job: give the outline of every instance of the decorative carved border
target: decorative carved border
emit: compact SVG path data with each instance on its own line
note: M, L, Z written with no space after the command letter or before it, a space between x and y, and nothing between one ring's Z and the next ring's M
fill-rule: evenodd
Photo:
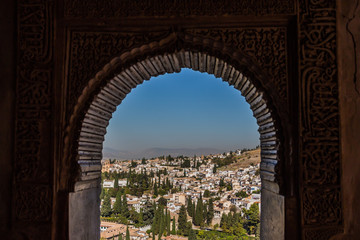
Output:
M303 239L327 239L339 232L342 227L341 169L340 154L338 88L336 53L336 9L335 0L320 1L300 0L299 29L299 37L300 57L299 61L300 79L300 152L302 183L302 207Z
M65 0L64 16L71 18L121 18L162 16L163 17L176 16L180 17L195 16L266 16L295 14L295 1L291 0L240 0L242 1L226 0L221 1L213 0L183 0L179 1L175 0L146 0L138 1L128 0L116 1L112 0L108 1L90 0L86 1L76 0Z
M32 222L50 222L52 210L52 188L51 184L52 176L52 165L50 148L51 136L52 96L53 52L53 15L54 7L52 1L42 0L29 1L25 0L19 0L17 9L18 23L18 47L17 70L15 143L16 152L15 157L14 190L14 211L15 219L19 221ZM46 236L51 234L44 233Z
M286 28L274 28L263 28L225 29L220 36L224 36L230 30L235 36L241 35L252 44L238 43L235 47L235 52L229 47L236 37L232 38L223 39L224 41L217 41L219 30L214 30L214 34L209 38L208 34L204 34L205 38L197 31L193 31L194 35L188 33L170 34L168 32L152 33L154 37L170 35L159 42L173 42L165 47L165 52L169 51L173 52L179 49L190 47L199 51L203 50L208 51L210 49L218 54L222 55L229 61L236 62L235 58L240 58L236 64L241 67L242 71L246 72L263 83L254 81L256 87L266 86L268 92L274 97L270 102L280 107L280 102L286 102L279 93L273 86L278 84L287 85L286 42ZM86 112L84 99L89 98L89 94L96 94L93 86L96 81L99 87L100 81L104 84L111 79L100 80L106 74L110 76L122 70L115 70L114 64L121 65L118 60L116 64L114 62L116 58L101 71L96 75L102 75L101 77L97 77L90 81L91 84L85 87L88 83L87 79L95 75L95 71L101 63L108 59L109 53L114 54L122 50L121 45L125 49L130 49L139 42L149 39L149 35L143 33L139 39L136 34L125 33L89 32L76 32L72 34L74 40L70 46L69 87L70 95L68 107L76 110L69 119L71 127L75 120L84 117L79 115ZM273 173L264 177L271 181L281 182L278 174L274 177L274 172L279 172L281 168L272 163L278 160L277 147L271 151L267 151L264 145L263 158L270 159L268 163L262 165L263 168ZM142 57L138 53L144 50L151 52L150 56L160 51L154 47L157 43L155 42L148 45L144 45L139 48L134 48L131 52L124 54L134 64ZM279 63L279 67L283 67L280 73L273 70L271 74L263 71L257 62L259 60L268 70L271 63ZM81 126L77 125L76 129L68 129L67 144L71 141L78 139ZM267 43L263 42L263 51L254 52L255 45L260 45L260 38L266 35ZM72 148L65 151L68 154L77 155L77 142L72 142ZM96 49L96 46L101 46L103 42L108 43L103 55L101 50ZM82 175L80 170L74 170L73 173L78 176ZM121 69L130 66L126 61L122 61L124 64ZM276 41L277 51L270 46ZM242 49L236 49L241 47L247 52L241 57ZM287 97L287 87L281 91ZM90 56L97 60L85 60ZM101 150L95 158L101 158ZM281 75L281 80L272 80ZM88 97L79 97L80 93ZM77 98L78 100L76 107L74 102ZM266 128L260 131L268 132ZM100 140L98 144L102 143L102 136ZM71 132L77 133L75 137ZM80 98L83 103L79 104ZM104 132L106 127L101 131ZM276 77L268 77L272 75ZM274 139L274 143L278 140Z

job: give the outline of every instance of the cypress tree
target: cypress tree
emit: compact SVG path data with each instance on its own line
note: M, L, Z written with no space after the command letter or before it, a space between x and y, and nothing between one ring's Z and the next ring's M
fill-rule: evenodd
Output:
M104 186L101 186L101 190L100 199L103 199L105 195L105 191L103 187Z
M211 224L212 220L214 216L214 211L213 200L212 197L209 201L209 203L207 215L206 218L208 219L206 219L208 224Z
M170 235L171 231L171 221L170 212L168 212L167 217L167 235Z
M198 226L200 226L203 222L203 207L202 196L200 193L200 197L197 202L195 214L194 220L194 224Z
M118 238L118 240L123 240L122 235L123 234L119 233Z
M126 194L123 195L122 208L122 212L121 212L124 217L128 218L130 215L127 202Z
M111 212L111 204L110 195L106 193L105 195L101 209L101 216L105 217L110 216Z
M188 196L187 201L187 211L189 216L192 217L193 217L192 201L190 196Z
M119 214L121 213L122 203L121 197L121 193L122 192L118 191L116 196L116 200L113 207L113 211L115 214Z
M126 240L130 240L130 235L129 230L127 225L126 236Z
M178 221L178 230L182 233L184 234L186 229L187 217L186 210L184 205L182 205L180 209L180 211Z
M194 230L192 229L190 229L189 234L188 240L196 240L196 235Z
M175 217L173 217L172 222L172 229L171 233L172 235L176 235L176 228Z
M158 194L158 188L156 179L155 178L154 189L154 196L157 196Z
M118 176L119 175L115 174L114 181L114 187L115 189L119 188L118 181Z

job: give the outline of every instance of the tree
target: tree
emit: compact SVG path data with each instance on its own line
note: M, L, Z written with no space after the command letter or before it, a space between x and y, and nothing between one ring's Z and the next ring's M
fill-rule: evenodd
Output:
M183 234L185 233L186 229L187 218L186 209L184 205L182 205L180 209L180 211L178 221L178 230Z
M128 218L130 215L129 211L128 206L126 195L125 193L123 196L122 204L122 208L121 212L124 217Z
M238 197L244 198L248 197L248 194L243 190L241 191L236 193L235 195Z
M225 186L225 183L222 177L220 180L219 186L221 187Z
M122 235L123 234L119 233L118 238L118 240L123 240Z
M101 216L106 217L110 216L111 212L111 202L109 194L105 194L105 195L101 209Z
M206 189L204 192L204 198L206 198L210 197L210 191Z
M118 180L118 176L119 175L115 174L114 181L114 188L117 189L119 188L118 182L119 178Z
M167 211L166 220L166 229L167 235L170 235L171 231L171 221L170 212Z
M216 173L217 171L217 166L218 165L214 164L213 171L213 173Z
M193 204L190 196L188 196L187 201L187 211L189 216L192 217L193 217Z
M163 198L165 197L160 197L158 201L157 201L159 205L161 205L165 207L167 206L167 199Z
M135 161L131 160L131 166L132 168L136 168L137 167L137 163Z
M146 164L146 160L144 156L142 159L142 163L141 161L142 164Z
M116 196L116 200L113 206L113 211L115 214L119 214L121 213L122 203L121 196L122 198L121 193L119 190Z
M130 235L128 226L127 225L126 234L126 240L130 240Z
M237 211L237 210L236 206L232 204L230 207L230 211L234 213L238 212Z
M105 191L102 185L101 186L101 190L100 199L102 200L103 199L105 195Z
M201 194L200 193L200 198L198 200L196 205L195 216L193 217L193 221L194 225L199 226L203 224L203 203Z
M208 211L207 213L206 220L208 225L210 225L212 221L212 220L214 217L214 210L213 201L212 197L209 201Z
M172 222L172 229L171 234L176 235L176 228L175 217L173 217Z
M257 225L260 223L259 207L257 203L255 203L251 205L249 210L245 210L245 213L247 220L245 224L247 230L249 234L254 234L256 230Z
M192 229L190 229L189 234L188 240L196 240L196 234L194 230Z
M154 189L154 196L156 197L158 194L158 188L157 183L155 178Z

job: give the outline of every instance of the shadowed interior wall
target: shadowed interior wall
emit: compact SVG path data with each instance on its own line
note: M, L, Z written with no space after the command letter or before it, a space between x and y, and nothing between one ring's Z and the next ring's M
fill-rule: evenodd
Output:
M360 183L360 93L360 0L355 0L343 1L337 0L338 9L337 18L337 33L339 41L338 47L339 61L339 79L340 101L342 148L342 180L344 215L344 225L345 235L340 234L333 239L358 239L360 235L360 204L359 206L360 193L359 189Z

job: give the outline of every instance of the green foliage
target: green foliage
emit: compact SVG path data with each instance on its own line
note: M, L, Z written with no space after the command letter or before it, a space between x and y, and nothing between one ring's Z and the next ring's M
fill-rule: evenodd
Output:
M126 234L126 240L130 240L130 235L128 226L127 225Z
M201 193L196 205L195 216L193 219L193 221L194 225L198 226L203 225L204 215L203 217L204 209Z
M112 211L111 206L111 202L109 194L105 194L105 195L101 209L101 216L107 217L110 216Z
M189 159L187 159L183 161L180 166L182 167L180 168L190 168L191 167L191 163Z
M118 238L118 240L123 240L122 235L123 234L119 233Z
M197 238L196 239L196 234L194 230L192 229L190 229L189 234L188 240L196 240Z
M187 229L187 225L186 227L187 221L187 216L186 209L184 205L182 205L180 209L180 211L178 221L178 229L180 233L181 234L185 234Z
M176 235L176 228L175 217L173 217L172 222L172 227L171 234Z
M206 189L204 192L204 198L206 198L210 197L210 191Z
M131 166L132 168L136 168L137 166L137 162L136 162L132 160L131 162Z
M244 190L241 191L236 193L235 195L238 197L245 198L249 196Z
M236 157L232 155L228 156L226 156L226 157L222 159L223 158L216 158L212 159L212 163L216 164L218 168L229 165L235 162L236 162Z
M128 205L126 195L125 193L123 196L121 211L121 213L124 217L128 218L130 215L129 208L128 210Z
M157 201L159 205L161 205L165 207L166 205L167 207L167 199L163 198L165 197L160 197L158 201Z
M247 232L243 227L244 218L243 220L240 213L236 213L232 214L230 211L229 214L223 214L221 218L220 226L225 233L230 233L228 234L234 235L238 237L243 237L247 236Z
M113 207L113 212L116 214L120 214L121 212L122 206L121 193L119 190L116 196L116 200Z
M208 225L210 225L212 221L212 220L214 217L214 206L212 197L209 201L208 209L206 217L206 221Z
M257 203L255 203L250 206L249 210L245 210L244 208L244 213L246 217L247 220L244 225L249 234L254 234L258 225L260 222L260 220L259 207Z
M188 196L187 201L187 212L190 217L193 217L193 204L190 196Z
M114 188L117 189L119 188L118 181L119 179L117 174L116 173L114 180Z
M143 156L141 164L146 164L147 162L145 158Z

